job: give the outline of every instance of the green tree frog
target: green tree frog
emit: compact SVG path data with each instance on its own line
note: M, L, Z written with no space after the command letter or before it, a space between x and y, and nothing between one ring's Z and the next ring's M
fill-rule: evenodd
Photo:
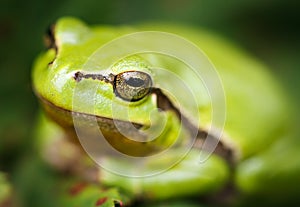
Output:
M173 159L181 160L162 172L151 176L138 178L128 177L104 170L100 170L98 179L105 185L119 188L136 198L155 200L162 200L189 196L206 196L234 188L241 192L254 193L260 185L255 180L260 168L265 166L243 164L244 161L261 154L289 130L289 107L284 94L279 86L265 66L220 37L203 30L182 26L158 24L148 24L132 26L88 26L77 18L66 17L58 20L49 31L46 40L49 49L38 56L35 62L32 77L34 90L42 105L45 113L50 119L44 120L39 139L54 139L62 135L74 142L80 142L93 158L107 150L106 143L122 154L135 158L151 157L140 163L141 168L149 169L161 166ZM97 58L90 59L100 47L104 47L110 42L123 36L137 32L154 30L178 35L193 43L197 47L203 50L214 66L221 83L224 97L224 106L217 104L213 106L202 85L186 72L186 64L161 54L132 54L109 64L103 69L104 62L99 62ZM220 128L220 141L216 144L213 153L202 163L197 162L205 138L209 137L213 140ZM170 76L161 74L152 68L161 67L168 72L176 74L196 96L196 111L187 93L182 93L180 84L172 81ZM98 158L104 165L123 169L127 172L137 171L115 157L110 158L106 152L107 159ZM217 111L219 106L224 107L225 115L224 126L212 125L213 111ZM190 150L182 156L181 146L187 146L194 134L196 138ZM156 160L155 155L163 152L171 146L168 154ZM100 142L93 136L100 131L105 139ZM96 128L90 129L91 119L98 123ZM158 131L159 135L153 140L148 137ZM163 84L170 86L170 93L162 88ZM114 51L122 50L122 47L115 46ZM247 182L249 176L253 180L248 186ZM198 122L197 112L201 115L200 122ZM104 52L99 55L109 55ZM146 46L149 42L142 42Z

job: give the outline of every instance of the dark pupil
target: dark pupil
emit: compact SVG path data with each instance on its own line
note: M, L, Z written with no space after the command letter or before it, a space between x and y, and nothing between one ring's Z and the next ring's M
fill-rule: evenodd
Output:
M143 85L144 85L144 81L142 79L138 78L134 78L130 77L130 78L126 80L126 84L131 86L134 87L139 87Z

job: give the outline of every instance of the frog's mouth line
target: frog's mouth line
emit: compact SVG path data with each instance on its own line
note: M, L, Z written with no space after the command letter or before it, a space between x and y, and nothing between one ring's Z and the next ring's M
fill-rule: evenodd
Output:
M232 166L234 162L233 151L222 142L222 140L219 141L218 138L204 130L197 127L182 113L180 111L177 107L175 107L171 100L163 93L161 89L157 88L151 88L149 95L155 95L156 97L157 107L162 111L170 111L174 112L177 117L182 123L188 131L193 132L197 132L197 138L193 146L193 147L201 149L205 141L208 145L212 144L217 143L213 152L214 154L218 155L223 158ZM113 84L114 79L114 75L110 74L106 76L99 74L84 74L80 72L76 72L74 76L75 81L80 82L82 79L89 78L96 80L105 81L105 82ZM38 94L38 96L42 102L49 106L58 110L63 111L70 114L75 113L70 110L57 106L53 103L45 99L45 98ZM113 121L122 122L126 122L128 121L116 120L112 120L111 118L103 117L96 115L91 115L99 120L103 120L106 122ZM138 129L142 128L143 125L135 123L130 123ZM75 112L76 114L80 114L83 116L88 117L92 114L87 114L80 112Z

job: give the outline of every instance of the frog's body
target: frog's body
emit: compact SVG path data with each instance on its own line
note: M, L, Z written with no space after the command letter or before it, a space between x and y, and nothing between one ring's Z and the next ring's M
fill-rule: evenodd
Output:
M37 59L33 73L33 82L35 91L40 98L48 115L65 129L71 136L75 136L73 128L73 119L72 115L85 117L96 116L108 141L120 151L130 148L131 155L138 156L148 155L147 149L151 153L161 146L164 148L169 146L173 138L179 135L184 139L189 136L188 129L179 132L180 122L178 118L178 111L187 113L183 115L188 119L190 115L188 106L175 110L162 110L158 110L157 100L158 94L150 92L139 100L130 102L117 97L110 77L128 71L138 71L146 73L153 77L155 76L151 70L151 64L156 63L176 73L196 91L199 84L189 80L190 76L185 76L183 65L173 63L157 56L156 59L149 55L133 56L120 61L102 73L101 80L86 76L78 81L76 74L82 77L87 74L101 74L97 69L99 63L95 63L93 68L83 71L85 64L95 51L108 42L123 35L145 30L155 30L173 33L184 37L194 43L205 52L217 69L224 87L226 99L226 121L221 142L234 152L235 160L237 162L263 150L286 131L288 125L287 118L288 114L285 99L281 91L264 66L220 38L205 32L185 27L158 25L147 25L132 27L113 27L103 26L89 27L77 19L69 18L62 18L56 24L52 35L55 42L51 44L52 47ZM213 154L204 166L197 166L202 174L200 178L196 176L190 179L182 179L183 184L195 186L182 192L172 193L172 186L165 190L165 194L153 196L164 198L201 192L206 193L220 188L227 182L229 170L225 161ZM165 119L167 124L159 139L145 148L141 142L133 142L118 133L112 122L113 118L121 122L124 130L132 123L138 128L142 128L151 124L150 115L155 117L154 121ZM198 109L202 119L198 130L204 132L210 127L212 110L210 101L204 96ZM84 91L80 91L82 105L74 111L74 93L79 83L85 84ZM143 182L145 192L153 190L148 182ZM85 101L91 98L96 107L92 107ZM185 94L178 94L177 99L185 99ZM161 80L156 76L152 88L157 88L155 80ZM176 186L176 182L170 178L169 184ZM129 118L122 111L129 110ZM138 139L142 139L140 135L136 135ZM115 110L121 112L115 114ZM220 126L211 126L217 128Z

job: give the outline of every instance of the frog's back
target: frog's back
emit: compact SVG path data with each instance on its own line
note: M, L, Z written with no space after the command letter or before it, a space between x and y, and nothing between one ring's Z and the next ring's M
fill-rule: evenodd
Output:
M173 33L183 37L195 44L205 53L212 62L220 76L224 88L226 99L226 112L225 135L230 138L224 142L237 148L238 154L243 157L254 153L266 147L278 137L288 130L289 125L288 120L289 113L287 99L282 89L267 67L238 47L217 35L201 29L183 26L163 24L145 24L139 27L142 30L154 30ZM186 94L181 94L183 99Z

